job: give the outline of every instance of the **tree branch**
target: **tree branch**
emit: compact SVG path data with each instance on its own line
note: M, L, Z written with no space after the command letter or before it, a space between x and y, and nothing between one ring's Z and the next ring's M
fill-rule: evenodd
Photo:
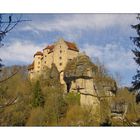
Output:
M17 103L18 99L18 97L14 97L16 98L11 99L6 103L2 105L0 105L0 108L4 108L14 104Z
M20 71L17 71L10 76L0 81L0 83L2 83L6 81L11 78L19 72Z
M101 99L99 98L108 98L113 96L100 96L87 93L85 94L86 93L81 93L79 94L91 96Z

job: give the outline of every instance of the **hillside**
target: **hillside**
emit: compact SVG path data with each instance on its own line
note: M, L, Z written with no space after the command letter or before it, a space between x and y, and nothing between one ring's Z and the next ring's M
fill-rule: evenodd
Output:
M139 125L138 121L140 117L140 113L139 110L140 106L135 103L135 95L131 94L127 89L117 89L115 81L109 75L103 74L97 65L93 64L89 57L82 55L68 63L64 72L65 74L65 80L72 81L81 78L89 78L95 80L96 85L98 90L100 91L104 90L104 87L110 87L115 93L112 100L110 104L106 98L102 98L102 93L98 97L101 103L101 112L96 111L96 115L93 116L90 108L85 108L81 107L80 102L80 95L71 91L68 95L64 93L64 86L60 84L58 79L59 73L54 64L51 69L46 67L45 72L38 81L34 81L32 82L28 79L27 68L26 66L15 66L4 68L0 74L1 79L8 77L14 72L19 71L14 76L4 82L0 84L0 105L4 104L8 102L14 98L17 98L16 102L9 106L0 109L0 126L99 126L103 125L122 126L134 125L132 123L137 121L137 125ZM127 117L128 121L122 121L109 115L106 107L112 104L114 108L118 108L125 104L129 106L125 117ZM85 69L93 69L93 73L89 75Z

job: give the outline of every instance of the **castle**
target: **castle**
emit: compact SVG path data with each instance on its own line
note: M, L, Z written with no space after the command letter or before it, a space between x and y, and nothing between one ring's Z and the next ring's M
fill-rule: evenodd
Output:
M70 61L74 58L78 56L79 52L79 50L74 43L68 42L62 39L60 39L60 40L52 45L50 45L43 49L43 52L41 52L39 51L34 54L34 60L33 62L28 68L30 79L32 79L41 74L42 71L45 67L46 66L49 68L51 68L52 64L55 64L60 74L60 82L61 84L65 84L64 80L63 79L64 74L64 70L68 61Z
M55 65L59 71L60 83L64 85L67 92L77 92L81 93L80 101L82 105L88 105L96 107L96 106L99 107L100 102L98 97L96 96L99 96L99 92L102 92L102 94L104 90L106 95L112 95L112 92L116 90L116 82L109 78L110 77L102 78L98 73L98 67L91 62L88 56L83 53L80 53L75 43L68 42L63 39L59 39L58 41L51 45L48 45L45 49L44 47L43 52L37 51L34 55L34 60L32 64L28 66L29 76L31 80L39 76L45 68L46 65L49 68L51 68L52 64L56 64Z

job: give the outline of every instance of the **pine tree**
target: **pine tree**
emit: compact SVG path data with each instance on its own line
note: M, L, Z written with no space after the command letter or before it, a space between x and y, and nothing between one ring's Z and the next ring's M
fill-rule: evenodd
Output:
M131 37L131 39L136 47L131 51L133 52L135 56L134 59L138 66L137 72L136 75L133 76L132 87L131 89L134 91L138 91L139 94L140 88L140 67L139 69L140 63L140 22L139 23L135 25L131 25L132 28L136 30L137 34L137 36L135 37ZM138 14L137 19L140 21L140 14Z
M40 87L40 82L38 81L37 80L34 86L33 93L33 107L40 107L38 106L43 107L45 102L44 97L42 93L41 86Z

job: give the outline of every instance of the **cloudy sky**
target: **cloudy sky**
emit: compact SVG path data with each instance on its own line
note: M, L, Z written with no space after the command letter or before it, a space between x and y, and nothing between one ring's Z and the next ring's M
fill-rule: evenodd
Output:
M22 65L26 65L31 63L33 59L33 54L38 50L42 50L46 46L55 42L60 38L64 38L66 40L71 42L75 42L80 49L80 50L85 52L92 58L93 62L97 60L97 58L104 64L112 75L120 75L121 79L121 85L127 86L131 84L132 78L136 71L137 66L133 59L134 56L131 51L134 47L132 41L130 40L130 36L134 36L136 35L135 31L129 26L137 23L136 14L23 14L23 19L28 19L32 21L30 21L21 23L6 36L3 41L4 47L0 48L0 56L3 60L3 62L6 66L18 64Z

